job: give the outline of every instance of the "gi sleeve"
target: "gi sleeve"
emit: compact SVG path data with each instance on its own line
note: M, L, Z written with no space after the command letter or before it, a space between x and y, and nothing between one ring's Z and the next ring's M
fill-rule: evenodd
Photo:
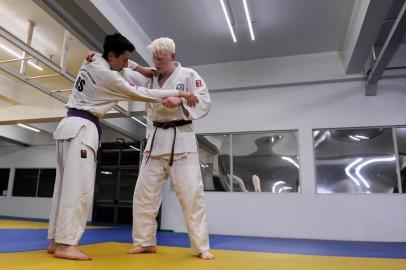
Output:
M148 89L145 87L138 86L131 83L127 81L121 76L120 76L118 72L115 72L111 79L111 81L108 88L118 96L123 96L122 100L131 100L147 102L153 102L157 103L161 102L163 98L170 97L175 97L179 95L179 90L168 90ZM124 98L125 96L128 98Z
M128 61L128 68L133 70L137 68L139 65L139 64L134 61L133 62L130 58Z
M144 76L140 73L131 69L132 68L124 68L120 73L123 78L129 82L135 85L144 87L148 87L152 79Z
M197 97L199 101L194 108L187 105L187 101L183 100L182 106L182 110L183 116L185 120L193 120L201 118L205 116L209 111L211 107L211 100L208 89L204 81L196 71L192 70L188 76L186 84L186 91L190 91L194 93Z

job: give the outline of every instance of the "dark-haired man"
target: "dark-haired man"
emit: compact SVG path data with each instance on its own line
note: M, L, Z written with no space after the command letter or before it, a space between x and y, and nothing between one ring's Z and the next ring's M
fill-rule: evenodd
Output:
M84 231L93 199L95 172L95 162L101 131L99 119L116 105L117 101L134 100L155 103L159 103L166 97L179 97L184 98L193 105L197 102L197 98L189 93L175 90L157 90L140 87L131 84L122 78L119 72L128 65L128 60L135 48L122 34L117 33L106 37L103 48L103 55L95 56L93 62L89 63L85 61L78 72L73 91L66 106L68 110L67 115L59 124L54 134L57 146L57 173L49 223L48 236L51 242L48 248L48 252L59 258L78 260L90 260L91 257L82 252L76 247Z

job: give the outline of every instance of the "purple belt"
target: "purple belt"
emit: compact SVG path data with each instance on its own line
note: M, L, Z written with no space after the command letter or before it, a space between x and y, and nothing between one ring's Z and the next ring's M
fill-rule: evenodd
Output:
M73 116L74 117L80 117L88 120L95 124L96 127L98 131L99 139L100 141L102 131L101 128L99 119L94 115L91 113L87 111L81 110L74 108L68 108L67 115L69 117Z

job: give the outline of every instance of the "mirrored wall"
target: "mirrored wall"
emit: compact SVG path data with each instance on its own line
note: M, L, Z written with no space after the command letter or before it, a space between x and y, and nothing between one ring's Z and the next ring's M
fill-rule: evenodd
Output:
M297 136L297 131L280 131L276 132L265 132L204 135L197 135L199 146L199 155L205 191L242 192L261 192L284 193L297 192L300 190L299 181L299 162Z
M397 193L402 192L404 184L406 161L406 129L393 127L376 127L372 128L321 129L313 130L315 160L316 182L317 193Z

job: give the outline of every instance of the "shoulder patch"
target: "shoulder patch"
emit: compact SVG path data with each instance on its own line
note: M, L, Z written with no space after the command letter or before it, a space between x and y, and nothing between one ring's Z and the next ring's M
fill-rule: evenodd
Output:
M195 81L196 87L201 87L202 85L202 84L201 80L197 80Z

